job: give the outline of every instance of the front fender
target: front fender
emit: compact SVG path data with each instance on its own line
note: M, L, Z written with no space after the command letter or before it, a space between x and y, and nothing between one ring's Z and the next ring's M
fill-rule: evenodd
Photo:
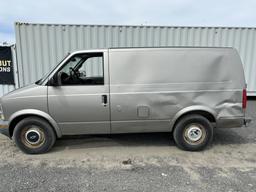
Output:
M58 125L54 119L48 114L46 112L35 109L25 109L18 111L12 114L9 119L9 125L10 125L12 121L18 117L25 115L33 115L41 117L45 119L51 124L54 129L56 133L58 138L60 138L62 135L61 131Z

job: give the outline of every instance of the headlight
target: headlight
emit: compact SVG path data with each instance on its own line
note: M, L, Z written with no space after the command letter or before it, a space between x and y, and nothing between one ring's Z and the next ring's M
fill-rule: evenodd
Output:
M4 116L2 106L0 103L0 120L4 120Z

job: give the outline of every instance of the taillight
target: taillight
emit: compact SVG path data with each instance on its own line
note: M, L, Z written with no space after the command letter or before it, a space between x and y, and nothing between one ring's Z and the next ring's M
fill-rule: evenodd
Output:
M242 104L242 108L245 109L247 105L247 94L246 89L243 89L243 93Z

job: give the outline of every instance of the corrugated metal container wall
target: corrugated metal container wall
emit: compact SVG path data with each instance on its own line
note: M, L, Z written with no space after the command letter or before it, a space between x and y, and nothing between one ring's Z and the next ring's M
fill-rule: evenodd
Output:
M235 47L239 52L242 59L245 71L246 80L248 84L248 95L256 95L256 28L241 28L219 27L178 27L156 26L124 26L102 25L75 25L41 24L32 24L16 23L15 28L16 33L17 53L20 83L23 85L30 83L38 79L61 60L67 53L76 50L115 47L126 47L183 46L206 46L229 47ZM98 69L90 69L98 71Z
M0 97L9 92L15 89L15 86L14 85L10 85L0 84Z
M15 85L1 84L0 85L0 97L9 92L15 89L16 88L20 87L19 86L17 75L17 66L16 59L15 46L13 46L15 45L11 46L12 55L14 74Z

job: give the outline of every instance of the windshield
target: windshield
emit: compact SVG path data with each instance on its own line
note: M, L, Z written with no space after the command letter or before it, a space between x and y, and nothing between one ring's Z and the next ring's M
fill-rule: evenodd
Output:
M61 61L50 70L48 70L50 71L45 74L47 75L45 75L40 79L35 82L35 84L40 85L44 82L53 71L66 59L70 54L69 52Z

